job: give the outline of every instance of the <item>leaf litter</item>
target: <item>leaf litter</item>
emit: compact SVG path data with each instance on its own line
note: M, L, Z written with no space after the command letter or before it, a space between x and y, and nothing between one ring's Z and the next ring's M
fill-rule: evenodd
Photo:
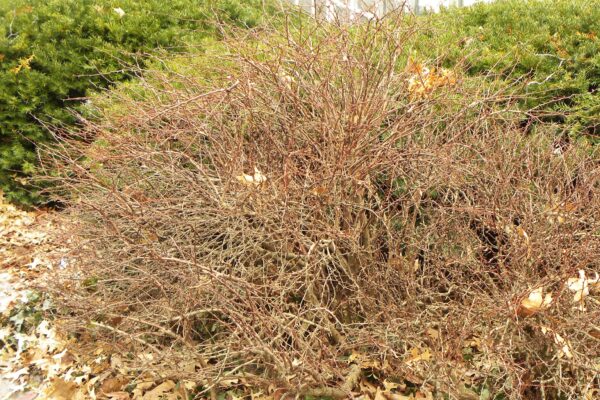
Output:
M190 382L175 382L143 372L129 370L120 356L106 352L100 343L89 342L97 349L88 354L77 351L82 347L74 345L74 339L60 335L52 319L54 306L46 290L49 277L53 270L65 270L73 261L68 258L69 243L57 243L55 234L60 228L55 213L46 211L24 211L6 203L0 195L0 400L22 400L45 399L63 400L78 399L142 399L146 400L169 399L187 399L196 385ZM153 359L151 354L146 358Z

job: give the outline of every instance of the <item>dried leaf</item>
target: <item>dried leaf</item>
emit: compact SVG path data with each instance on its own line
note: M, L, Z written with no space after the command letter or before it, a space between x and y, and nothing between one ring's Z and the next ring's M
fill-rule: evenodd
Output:
M130 380L126 377L122 376L117 376L119 377L114 377L107 379L101 384L100 389L100 393L111 393L120 391L128 382Z
M433 400L433 395L430 390L425 389L421 389L415 393L415 399L422 399L429 400Z
M147 381L143 382L137 383L135 388L132 393L133 393L133 399L141 399L145 391L149 389L154 386L155 383L152 381Z
M431 337L430 338L435 340L439 339L440 335L440 331L432 328L428 328L426 331L427 336Z
M329 188L325 186L317 186L311 190L311 193L312 195L317 197L324 196L329 192Z
M542 287L530 291L528 297L522 300L518 309L517 310L517 315L521 317L528 317L548 308L551 304L553 300L551 291L544 295Z
M430 361L431 357L431 353L429 348L425 348L423 349L415 347L416 348L411 349L410 352L410 356L407 358L406 363L411 363L421 361Z
M76 384L72 382L67 382L62 379L55 379L46 391L45 395L47 396L46 398L54 400L70 400L75 398L76 394L79 390Z
M265 175L263 175L255 166L254 171L255 171L253 175L243 174L241 175L236 177L237 180L242 183L248 185L253 185L257 186L267 181L267 179Z
M597 272L595 278L587 278L586 274L584 270L579 270L579 278L569 278L567 281L566 286L572 293L574 291L573 302L579 303L577 307L580 311L586 311L585 305L584 303L585 297L589 296L590 292L590 288L600 282L600 277Z
M412 396L408 396L400 394L394 393L385 393L384 396L389 400L412 400L415 398Z
M142 398L144 400L164 400L169 393L177 386L172 380L167 380L153 389L145 393Z
M125 11L122 8L118 7L117 8L113 8L113 11L121 18L125 15Z
M106 395L109 399L120 400L129 400L131 397L129 393L128 392L120 391L118 392L107 393Z
M573 355L571 351L571 346L570 342L554 331L548 327L542 326L541 329L542 333L546 335L551 335L554 341L560 348L558 352L558 357L566 356L568 359L573 358Z

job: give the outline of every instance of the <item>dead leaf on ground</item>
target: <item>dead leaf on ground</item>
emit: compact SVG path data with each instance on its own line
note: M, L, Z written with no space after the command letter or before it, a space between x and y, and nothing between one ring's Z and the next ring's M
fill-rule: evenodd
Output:
M71 382L67 382L61 379L55 379L50 386L46 392L47 399L58 400L70 400L75 398L79 389L75 383Z
M136 386L133 391L133 398L136 399L141 399L145 391L149 389L155 385L156 384L152 381L143 381L145 382L140 382L136 384Z
M429 348L420 348L416 347L412 349L411 348L409 357L405 360L406 364L420 361L430 361L431 359L431 352Z
M105 393L103 394L118 392L129 382L129 378L122 376L117 376L119 377L114 377L107 379L101 384L100 389L100 393Z
M106 393L106 395L109 399L114 400L129 400L131 397L129 393L127 392L121 391L117 391L119 392Z
M159 385L153 389L147 392L143 395L142 400L156 400L177 399L177 397L171 397L175 394L171 392L175 389L176 385L173 381L167 380Z

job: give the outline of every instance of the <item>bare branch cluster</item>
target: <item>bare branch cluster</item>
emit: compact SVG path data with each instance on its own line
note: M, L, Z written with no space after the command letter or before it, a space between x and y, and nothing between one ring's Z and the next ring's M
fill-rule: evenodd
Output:
M513 398L566 395L576 397L599 384L598 363L600 307L593 294L586 297L585 311L573 303L573 295L563 283L579 271L598 272L600 221L598 152L582 141L557 154L549 128L522 129L507 92L484 80L465 77L457 70L451 83L438 85L423 96L414 96L415 71L408 67L412 27L398 21L383 20L351 26L289 26L285 33L255 32L228 42L230 55L216 60L202 79L167 72L148 72L147 85L139 99L122 98L120 116L88 127L81 135L96 138L91 147L74 139L51 157L66 171L59 179L70 197L68 201L80 247L77 271L61 277L60 294L72 313L63 317L67 325L81 330L81 319L95 322L86 328L100 335L113 335L117 342L130 335L136 344L163 353L173 375L203 382L208 390L225 378L242 377L260 386L272 385L290 394L346 395L354 389L356 365L348 356L363 354L390 379L407 380L455 396L465 380ZM519 305L535 288L553 292L553 303L532 315L519 315ZM195 372L177 370L177 361L190 353L203 364ZM429 352L430 357L414 357L415 351ZM565 342L561 344L549 332L558 332ZM566 342L570 353L560 352Z

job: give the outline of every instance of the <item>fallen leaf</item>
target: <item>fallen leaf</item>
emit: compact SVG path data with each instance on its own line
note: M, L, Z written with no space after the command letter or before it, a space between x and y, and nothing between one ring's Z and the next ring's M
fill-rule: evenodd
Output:
M37 398L38 396L38 394L33 392L28 392L26 393L20 394L13 398L14 397L10 397L11 400L33 400Z
M311 190L311 194L314 196L318 196L317 197L326 195L329 191L329 188L325 186L317 186Z
M131 398L129 393L128 392L120 391L118 392L106 393L106 395L109 399L120 400L128 400Z
M226 387L231 387L236 385L239 383L239 379L235 378L231 378L229 379L225 378L225 379L220 380L219 383L222 386L228 388Z
M578 278L570 278L567 280L566 287L572 292L574 292L573 298L573 302L578 303L577 308L581 311L586 311L584 301L586 296L589 296L590 292L590 287L595 285L600 282L600 277L597 272L595 278L587 278L586 274L584 270L578 270L579 276Z
M542 287L530 291L528 297L522 300L517 310L517 315L521 317L528 317L548 308L551 304L553 300L551 291L544 295Z
M113 8L113 11L121 18L125 15L125 11L122 8L118 7L117 8Z
M149 389L154 386L155 383L152 381L147 381L143 382L137 383L132 393L134 399L141 399L145 391Z
M542 325L541 330L543 334L548 335L548 334L552 336L554 341L560 348L558 352L558 357L566 356L568 359L573 358L573 355L571 351L571 344L564 338L559 334L555 332L551 329Z
M171 380L167 380L153 389L145 393L142 398L144 400L163 400L167 394L175 388L176 384Z
M458 396L459 400L478 400L480 399L479 395L472 390L468 388L464 385L460 385L458 389Z
M432 328L428 328L426 332L427 335L431 338L435 340L439 339L440 334L438 330Z
M385 393L384 396L389 400L414 400L414 397L412 396L408 396L400 394L394 393Z
M425 389L421 389L415 393L415 399L422 399L429 400L433 400L433 395L430 391Z
M71 382L67 382L61 379L55 379L52 383L47 389L45 394L47 399L58 400L72 400L75 396L79 389L76 384Z
M265 182L266 182L267 179L255 166L254 171L254 175L243 174L239 176L236 177L237 180L242 183L248 185L255 185L257 186Z
M585 394L585 400L592 400L600 398L600 389L589 389Z
M100 393L108 394L109 393L119 392L123 387L123 386L127 384L129 380L127 377L121 376L117 376L119 377L114 377L107 379L101 384L100 389Z
M429 348L427 348L421 349L416 347L410 350L410 354L406 361L404 362L409 363L421 361L430 361L431 357L431 353Z
M385 389L386 392L390 392L399 388L403 391L406 387L406 385L404 384L388 381L387 379L383 381L383 385Z

